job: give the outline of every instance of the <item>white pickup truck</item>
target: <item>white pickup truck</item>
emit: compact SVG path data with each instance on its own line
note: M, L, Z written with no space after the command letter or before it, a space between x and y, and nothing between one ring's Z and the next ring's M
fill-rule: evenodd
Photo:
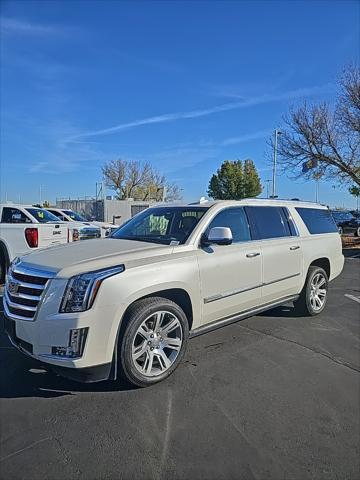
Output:
M66 224L62 223L53 215L43 209L31 206L12 204L0 204L0 283L3 283L6 270L14 258L31 252L35 250L68 242L68 229Z
M101 234L101 230L99 226L89 222L84 218L82 216L71 210L65 210L53 207L45 209L49 212L63 222L69 222L68 227L71 233L69 237L69 241L75 241L80 240L100 238L102 236L106 236Z
M79 233L80 239L91 238L105 237L109 235L113 231L117 229L118 227L108 223L107 222L95 221L88 222L83 216L76 212L72 210L68 209L63 209L52 207L46 209L51 213L56 216L61 220L66 222L70 222L73 229L75 224L80 225L81 230ZM75 228L79 229L79 226L75 227ZM96 236L94 234L96 228Z

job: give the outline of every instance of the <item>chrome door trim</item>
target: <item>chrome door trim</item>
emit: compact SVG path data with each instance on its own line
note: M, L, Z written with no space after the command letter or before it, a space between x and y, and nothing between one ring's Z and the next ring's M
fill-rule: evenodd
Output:
M258 288L262 287L263 283L261 283L254 286L249 287L240 289L233 290L229 292L220 293L203 299L205 304L213 302L219 300L245 292Z
M190 338L192 338L222 327L241 320L258 314L262 312L282 305L289 302L297 300L299 297L299 295L292 295L290 296L284 297L274 302L268 303L252 309L250 309L236 315L217 320L206 325L199 327L195 329L190 332Z
M301 273L299 271L298 273L283 277L279 279L274 280L269 282L263 283L262 286L266 286L279 282L293 278L301 275Z
M204 304L210 303L219 300L245 292L255 289L273 284L279 282L293 278L301 275L301 273L300 272L295 274L280 278L269 282L257 284L257 285L241 289L238 289L227 292L221 293L219 293L203 299Z

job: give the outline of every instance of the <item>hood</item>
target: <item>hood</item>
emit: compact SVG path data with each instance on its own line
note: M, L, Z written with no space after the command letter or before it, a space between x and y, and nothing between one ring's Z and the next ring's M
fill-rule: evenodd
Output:
M117 228L121 225L115 225L111 223L107 222L97 221L93 221L92 223L97 226L103 228Z
M166 245L162 245L137 241L107 238L109 239L94 239L90 241L77 242L36 251L21 258L22 266L37 269L47 270L58 274L59 277L67 277L89 271L96 270L122 264L129 265L129 263L138 264L144 262L148 263L148 258L156 256L167 255L171 253L174 247Z
M100 227L97 225L93 224L89 222L84 222L73 221L69 222L63 222L66 223L68 227L74 229L74 228L79 229L90 228L100 230Z

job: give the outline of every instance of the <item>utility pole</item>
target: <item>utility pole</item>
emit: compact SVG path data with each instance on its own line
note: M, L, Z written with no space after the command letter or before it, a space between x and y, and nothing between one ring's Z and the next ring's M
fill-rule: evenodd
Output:
M39 187L39 204L42 205L42 200L43 188L44 186L40 184Z
M270 188L269 184L273 181L272 180L269 179L265 180L266 185L267 197L268 199L269 197L269 192Z
M276 184L277 164L277 153L278 141L278 137L281 133L281 131L277 129L275 129L274 134L274 146L273 161L273 165L272 186L272 194L270 198L277 198L276 191Z

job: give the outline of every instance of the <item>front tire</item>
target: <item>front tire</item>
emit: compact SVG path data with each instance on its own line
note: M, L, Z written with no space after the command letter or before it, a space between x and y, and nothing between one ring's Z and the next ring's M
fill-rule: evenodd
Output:
M360 237L360 228L359 226L355 232L355 236Z
M329 282L327 274L324 269L316 266L311 266L309 269L306 281L299 298L294 304L296 311L300 314L308 316L314 316L320 314L326 306L328 294L328 284Z
M6 263L5 258L1 252L0 254L0 285L4 283L5 282L6 270Z
M131 383L139 387L145 387L160 382L169 376L177 367L185 354L189 333L188 321L184 312L179 305L165 298L159 297L150 297L134 303L129 309L126 318L127 323L122 337L119 341L119 359L121 374Z

